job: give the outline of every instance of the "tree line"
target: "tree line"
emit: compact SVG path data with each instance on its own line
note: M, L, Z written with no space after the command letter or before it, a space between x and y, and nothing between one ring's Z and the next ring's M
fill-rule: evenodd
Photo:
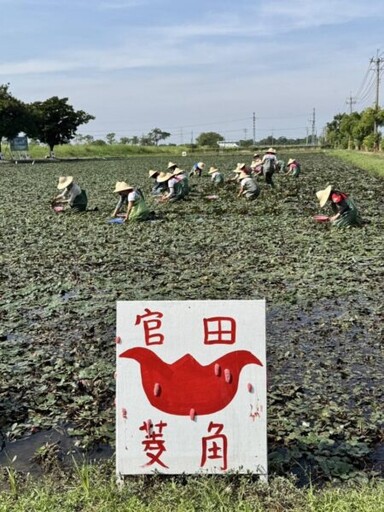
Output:
M384 109L370 107L360 112L353 112L349 114L339 114L335 115L332 121L327 123L325 133L326 144L334 148L366 150L384 149L384 144L382 139L382 135L379 129L384 125Z

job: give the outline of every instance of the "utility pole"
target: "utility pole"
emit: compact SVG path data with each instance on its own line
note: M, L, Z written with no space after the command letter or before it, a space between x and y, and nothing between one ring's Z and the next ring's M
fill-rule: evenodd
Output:
M384 62L384 58L380 57L379 56L379 49L377 52L376 58L371 58L370 63L375 65L376 77L376 88L375 107L376 113L378 112L379 108L379 103L380 81L380 74L382 70L382 65ZM378 131L378 128L376 118L374 121L374 134L376 135ZM376 146L376 141L375 144Z
M349 98L347 98L346 103L348 106L349 104L349 113L352 114L352 106L354 103L355 105L357 101L354 99L353 98L351 92Z
M254 147L256 143L256 121L255 112L253 112L253 143Z
M315 108L313 108L312 119L312 128L311 141L311 145L314 145L315 143L316 124L316 115Z

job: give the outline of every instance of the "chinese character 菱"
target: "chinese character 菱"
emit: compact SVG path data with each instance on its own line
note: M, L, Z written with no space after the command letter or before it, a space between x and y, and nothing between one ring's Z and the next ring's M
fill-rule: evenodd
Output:
M146 433L145 439L142 441L142 445L144 445L144 451L150 460L144 466L150 466L156 463L165 468L168 468L168 466L160 460L161 455L166 451L165 442L163 438L163 430L168 424L161 421L154 426L150 420L144 423L138 428L142 431L145 431Z

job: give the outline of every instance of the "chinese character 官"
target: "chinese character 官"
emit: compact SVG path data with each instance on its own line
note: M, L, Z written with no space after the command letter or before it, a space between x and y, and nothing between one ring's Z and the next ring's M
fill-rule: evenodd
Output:
M135 325L139 325L142 321L144 327L145 345L159 345L163 344L164 340L164 335L158 332L153 332L161 328L161 319L164 315L160 312L152 312L147 308L145 308L145 314L136 316Z

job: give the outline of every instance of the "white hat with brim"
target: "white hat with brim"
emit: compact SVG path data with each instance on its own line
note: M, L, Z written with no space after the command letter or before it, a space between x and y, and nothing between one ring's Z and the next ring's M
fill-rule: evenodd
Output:
M173 167L177 167L177 164L173 163L174 162L169 162L167 168L168 169L172 169Z
M73 177L71 176L62 176L60 177L59 178L59 182L57 186L58 191L59 190L62 190L68 187L73 181Z
M316 192L316 195L320 203L320 207L323 207L326 203L328 200L332 189L332 185L329 185L323 190Z
M208 170L208 174L212 174L219 171L218 170L218 169L214 167L210 167L209 172Z
M202 162L198 162L197 165L198 168L203 170L205 167L205 163Z
M181 168L176 167L172 173L173 176L176 176L181 174L184 173L184 170L180 169Z
M162 176L160 176L157 178L157 182L160 183L162 183L169 180L169 179L173 177L173 174L171 173L167 173Z
M130 185L123 181L121 182L117 182L115 188L114 193L119 193L124 191L133 190L134 187Z
M276 150L272 148L270 148L265 152L267 153L271 153L276 154Z
M287 165L289 165L295 162L295 159L290 158L287 163Z
M154 170L149 170L149 174L148 172L150 178L160 173L158 172L160 171Z

